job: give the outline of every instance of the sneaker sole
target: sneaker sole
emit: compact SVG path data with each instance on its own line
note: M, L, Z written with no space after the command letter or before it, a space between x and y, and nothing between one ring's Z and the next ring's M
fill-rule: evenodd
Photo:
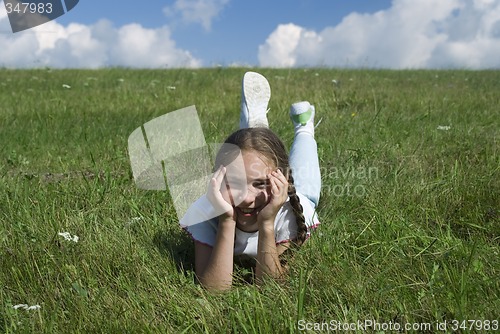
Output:
M243 94L248 112L248 119L249 127L264 126L268 126L267 121L267 117L265 117L259 121L259 117L255 117L255 112L258 110L263 110L267 111L267 107L271 96L271 91L270 86L266 78L258 73L252 72L248 72L244 75L243 82ZM261 123L265 121L266 125Z

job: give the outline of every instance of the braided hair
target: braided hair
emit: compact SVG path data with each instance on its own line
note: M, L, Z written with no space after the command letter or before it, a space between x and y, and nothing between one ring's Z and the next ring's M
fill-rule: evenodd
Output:
M233 133L226 139L225 143L236 145L242 151L249 150L253 150L261 154L271 162L286 175L288 175L288 194L292 208L296 218L297 230L297 237L295 242L300 245L306 240L307 234L307 227L305 223L305 218L303 212L303 208L301 204L294 185L294 179L292 175L292 171L289 164L289 159L284 144L274 132L267 128L261 127L241 129Z

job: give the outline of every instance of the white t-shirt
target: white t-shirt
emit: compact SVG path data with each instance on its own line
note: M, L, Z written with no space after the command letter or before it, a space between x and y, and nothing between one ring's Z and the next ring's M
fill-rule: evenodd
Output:
M215 244L218 225L218 217L207 219L204 218L215 216L209 211L213 209L205 196L203 196L192 204L185 216L181 219L180 224L191 236L195 240L203 244L213 247ZM275 221L275 236L276 244L284 243L295 239L297 235L297 227L295 214L288 198L277 214ZM240 230L236 227L234 251L234 255L245 255L256 258L257 254L258 238L258 231L249 233ZM301 194L297 193L304 211L305 223L308 229L307 236L310 236L310 231L320 224L314 206L308 198Z

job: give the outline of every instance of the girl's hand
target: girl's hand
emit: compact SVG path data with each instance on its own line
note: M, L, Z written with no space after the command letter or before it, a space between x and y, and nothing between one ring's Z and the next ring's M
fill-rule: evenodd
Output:
M236 222L234 207L225 199L221 190L226 173L226 169L224 166L220 166L218 170L214 174L211 179L208 186L207 194L207 198L213 206L217 214L223 219L231 218ZM229 197L230 201L230 195L229 191L225 191L226 197ZM226 182L224 182L224 186L227 186Z
M274 227L274 220L279 210L283 205L286 201L288 197L288 180L279 169L274 171L268 175L270 184L269 183L270 191L270 200L266 206L259 212L258 219L259 223L264 224L272 224Z

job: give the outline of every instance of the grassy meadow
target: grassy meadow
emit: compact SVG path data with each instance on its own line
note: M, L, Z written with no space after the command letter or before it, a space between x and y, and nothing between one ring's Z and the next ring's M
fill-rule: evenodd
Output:
M210 293L194 282L192 241L180 229L171 198L167 191L143 191L134 186L127 149L127 139L133 130L156 117L187 106L196 105L207 143L221 142L238 127L241 77L247 69L235 68L136 70L123 69L85 70L0 70L0 333L276 333L317 332L344 328L354 332L439 332L436 326L446 321L446 332L478 332L500 328L500 172L499 141L500 71L408 71L309 69L257 69L269 79L272 91L269 116L270 125L289 147L294 136L288 116L290 103L306 99L316 106L316 120L323 119L316 130L323 185L318 214L322 224L291 260L289 274L283 282L270 281L261 286L237 282L232 290L224 293ZM63 231L79 239L65 240Z

